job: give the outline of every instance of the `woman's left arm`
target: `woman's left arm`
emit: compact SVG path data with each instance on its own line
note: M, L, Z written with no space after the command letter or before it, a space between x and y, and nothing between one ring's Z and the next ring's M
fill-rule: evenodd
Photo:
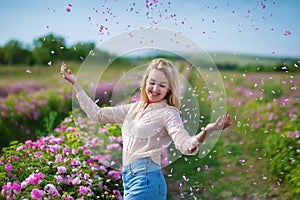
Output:
M203 131L194 136L190 136L188 132L185 129L179 114L175 109L172 109L167 112L167 114L165 118L165 126L169 135L171 136L175 144L176 148L180 150L183 154L188 155L193 155L197 153L207 134L217 130L222 130L226 128L230 125L230 116L228 115L223 115L219 117L216 121L216 122L208 124Z
M165 114L163 118L164 120L164 126L166 130L171 137L175 145L175 146L182 154L187 155L193 155L197 153L199 148L198 148L201 144L198 139L194 136L189 135L189 134L184 127L182 120L180 116L179 111L174 108L175 109L168 109Z

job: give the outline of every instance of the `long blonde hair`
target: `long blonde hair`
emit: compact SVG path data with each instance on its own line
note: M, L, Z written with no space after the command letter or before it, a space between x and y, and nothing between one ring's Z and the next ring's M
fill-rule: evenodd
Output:
M169 82L169 90L165 97L165 98L170 106L176 107L179 111L180 107L179 86L178 72L174 65L170 62L164 59L160 58L151 61L143 77L141 87L141 92L140 99L141 103L139 107L139 108L143 108L146 104L148 102L148 98L146 92L146 82L149 76L150 73L154 68L163 72L167 78Z

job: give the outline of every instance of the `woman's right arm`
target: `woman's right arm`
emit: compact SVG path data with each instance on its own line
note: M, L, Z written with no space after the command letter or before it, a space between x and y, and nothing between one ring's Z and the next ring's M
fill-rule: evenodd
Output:
M76 76L74 75L70 69L66 72L66 64L63 62L61 66L61 73L64 79L66 80L74 86L76 94L76 97L82 110L85 112L92 121L95 121L107 123L122 123L124 120L127 113L129 109L129 105L124 105L116 107L112 107L100 108L85 92L81 87L76 80Z

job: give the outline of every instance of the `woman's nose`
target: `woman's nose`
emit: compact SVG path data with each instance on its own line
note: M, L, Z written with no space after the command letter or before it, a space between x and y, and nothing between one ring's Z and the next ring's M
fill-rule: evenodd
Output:
M154 85L153 87L153 91L157 91L158 89L158 85Z

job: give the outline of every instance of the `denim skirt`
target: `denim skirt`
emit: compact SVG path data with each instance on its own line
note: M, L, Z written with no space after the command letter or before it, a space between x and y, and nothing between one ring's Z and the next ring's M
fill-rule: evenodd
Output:
M124 200L166 200L167 196L167 185L159 165L154 162L149 158L139 158L130 164L123 167L122 177L123 181L124 193Z

